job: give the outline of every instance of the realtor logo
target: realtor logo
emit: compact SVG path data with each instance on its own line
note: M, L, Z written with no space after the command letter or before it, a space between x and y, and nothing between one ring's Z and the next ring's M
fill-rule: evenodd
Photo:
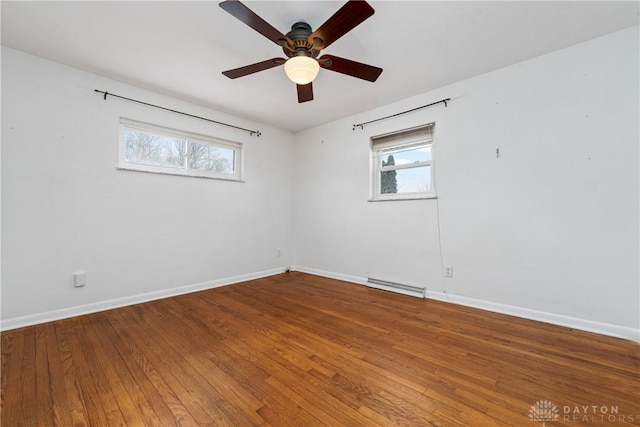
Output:
M558 409L555 404L550 401L545 400L541 400L532 405L529 411L529 418L531 421L542 422L542 426L545 427L547 422L556 421L559 417L559 413Z

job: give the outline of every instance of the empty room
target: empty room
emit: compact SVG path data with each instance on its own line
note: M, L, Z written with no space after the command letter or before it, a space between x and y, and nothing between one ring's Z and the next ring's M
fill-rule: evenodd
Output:
M1 308L1 426L576 426L640 426L640 2L626 1L225 1L1 1Z

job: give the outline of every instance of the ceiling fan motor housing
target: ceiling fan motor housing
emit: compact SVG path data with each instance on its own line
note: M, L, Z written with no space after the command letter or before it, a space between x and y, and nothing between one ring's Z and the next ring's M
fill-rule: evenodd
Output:
M285 35L293 42L293 45L286 43L286 42L282 44L283 51L288 58L296 56L306 56L316 58L319 54L321 49L317 49L315 43L309 43L309 37L312 33L312 29L310 25L304 22L298 22L292 25L291 31Z

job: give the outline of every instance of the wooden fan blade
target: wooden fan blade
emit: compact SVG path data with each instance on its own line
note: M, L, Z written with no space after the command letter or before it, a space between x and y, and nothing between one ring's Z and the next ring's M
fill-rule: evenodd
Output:
M366 1L356 0L350 0L344 5L332 16L314 32L310 35L308 39L310 43L318 46L319 48L324 49L361 23L374 14L374 10ZM322 43L319 43L314 39L320 39Z
M361 63L351 60L338 57L331 55L323 55L318 60L320 67L333 71L372 82L376 81L382 72L381 68Z
M238 0L226 0L218 4L224 10L236 18L275 43L281 46L286 43L292 44L291 40L285 35L276 29Z
M309 84L303 85L297 84L298 102L301 103L313 100L313 92L312 83L307 83Z
M222 74L232 79L245 76L251 74L269 69L278 66L282 65L286 60L283 58L273 58L268 60L234 69L222 72Z

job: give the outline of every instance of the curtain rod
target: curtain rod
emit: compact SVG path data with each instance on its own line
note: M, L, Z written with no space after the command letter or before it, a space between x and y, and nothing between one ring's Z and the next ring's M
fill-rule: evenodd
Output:
M260 138L261 132L257 130L252 130L221 122L206 118L163 107L149 103L133 99L107 92L108 91L101 91L95 88L95 92L103 94L103 99L106 100L107 96L111 96L133 102L163 110L179 114L206 121L244 131L249 132L251 136L255 135Z
M362 130L365 125L379 121L398 116L415 111L421 109L443 103L445 104L446 108L451 98L447 98L439 101L418 107L405 111L384 117L365 122L353 125L353 131L359 126Z

